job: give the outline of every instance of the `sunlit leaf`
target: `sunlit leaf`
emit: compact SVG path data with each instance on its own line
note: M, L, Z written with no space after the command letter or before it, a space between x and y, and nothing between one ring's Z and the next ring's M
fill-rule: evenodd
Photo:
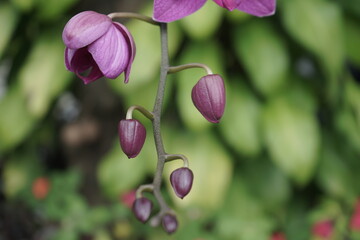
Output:
M271 218L266 215L260 203L249 193L248 188L251 186L246 185L242 178L236 177L233 181L228 193L226 202L225 202L217 222L216 227L222 239L228 240L235 239L267 239L270 235L274 224Z
M253 83L258 90L265 95L270 95L276 93L283 86L287 79L287 74L289 66L289 58L286 46L284 42L274 30L270 24L257 20L245 25L241 25L236 30L233 43L238 57L241 63L243 63Z
M68 84L72 74L64 68L64 46L59 37L51 32L46 32L40 36L27 59L25 64L20 70L18 78L22 92L26 99L26 106L31 114L37 118L43 117L52 103L55 97L57 97L65 88Z
M231 179L232 173L232 164L228 155L212 135L208 134L188 134L175 131L170 131L168 128L167 144L169 153L183 153L189 160L189 168L193 171L194 177L192 189L190 193L182 200L177 197L173 192L168 180L166 181L172 198L179 207L186 208L198 208L201 216L207 215L211 213L211 210L215 210L220 207L220 206L225 199L225 193ZM167 180L170 174L174 169L182 166L181 159L167 164L165 175Z
M260 120L261 106L259 101L244 84L233 83L226 86L227 96L227 100L226 109L223 117L220 122L219 127L227 142L236 151L247 156L255 156L260 152L262 143L261 144L260 131Z
M201 39L206 39L212 36L218 28L221 22L223 14L225 11L224 9L217 7L219 6L209 0L200 10L189 16L181 20L180 22L184 29L192 38L200 40Z
M130 190L137 188L141 183L141 181L144 177L146 166L143 162L139 162L137 158L132 159L128 159L125 154L121 150L120 145L117 138L113 146L112 150L103 158L98 168L97 176L103 191L107 196L113 199L119 197L121 193Z
M263 117L264 135L268 150L274 163L284 171L288 175L294 179L298 184L303 185L309 181L312 177L318 160L318 154L320 143L320 135L315 116L312 112L302 108L290 102L285 98L278 97L268 102L265 108Z

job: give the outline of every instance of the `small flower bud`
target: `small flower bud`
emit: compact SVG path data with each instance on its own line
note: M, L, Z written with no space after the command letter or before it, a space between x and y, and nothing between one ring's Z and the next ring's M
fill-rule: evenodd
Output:
M142 222L145 223L148 219L151 213L152 207L153 206L152 202L148 199L144 197L143 197L136 199L133 204L132 210L137 219Z
M177 196L182 199L190 192L192 186L193 180L193 173L190 169L186 167L182 167L182 168L177 169L171 173L170 177L170 181L173 188Z
M121 120L118 127L119 138L121 147L123 151L128 157L129 158L133 158L137 156L141 150L143 146L146 136L146 130L144 126L137 120L131 119L127 119L125 120Z
M165 231L170 234L174 233L177 230L178 224L176 217L170 214L166 214L162 219L162 225Z
M225 89L223 79L219 76L221 75L213 74L212 75L208 75L201 78L196 85L192 88L192 99L195 106L205 118L209 121L213 123L219 123L220 120L224 112L226 99L225 94Z

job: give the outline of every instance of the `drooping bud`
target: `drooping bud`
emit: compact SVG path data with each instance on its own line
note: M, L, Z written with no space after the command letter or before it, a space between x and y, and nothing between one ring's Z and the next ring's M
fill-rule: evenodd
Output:
M127 119L125 120L121 120L119 123L118 129L120 144L123 151L128 157L129 158L133 158L137 156L141 150L143 146L146 136L146 130L144 126L137 120L131 119Z
M177 169L171 173L170 177L170 181L173 188L177 196L182 199L190 192L192 186L193 180L193 173L190 169L186 167L182 167L182 168Z
M177 220L175 216L170 214L166 214L162 219L162 225L165 231L170 234L174 233L177 230L178 224Z
M148 199L144 197L143 197L136 199L133 204L132 210L134 214L138 220L144 223L148 220L151 213L152 207L153 206L152 202Z
M205 118L209 121L213 123L219 123L220 120L224 112L226 99L225 94L225 89L223 80L220 75L212 74L213 75L208 75L201 78L196 85L192 88L192 99L195 106Z

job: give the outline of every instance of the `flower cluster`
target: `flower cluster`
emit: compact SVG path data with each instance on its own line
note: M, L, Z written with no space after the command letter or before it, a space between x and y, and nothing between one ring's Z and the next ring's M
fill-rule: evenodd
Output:
M119 14L115 13L105 15L90 11L81 12L69 20L64 29L62 36L65 46L65 65L68 70L74 72L86 85L102 77L113 79L124 73L126 84L129 79L129 75L135 55L135 44L132 36L125 26L112 20L115 17L133 17L160 26L162 45L167 44L166 29L166 23L188 16L202 7L206 0L154 0L154 15L152 19L148 17L132 13ZM166 233L174 233L178 227L178 222L174 213L166 204L160 192L160 185L163 168L166 162L178 159L183 160L184 165L171 173L170 182L176 196L182 199L190 193L192 187L194 176L188 165L188 160L183 154L167 154L162 145L160 130L161 104L165 90L158 91L153 113L140 106L131 106L126 115L126 119L120 121L118 127L118 134L121 148L128 158L134 158L140 153L146 138L146 127L139 121L132 118L133 111L138 110L147 118L152 121L156 147L158 154L158 167L152 184L140 186L135 193L136 197L131 207L136 218L144 223L152 216L153 202L142 194L145 190L153 193L160 207L160 212L150 221L156 225L161 223ZM168 59L163 56L168 56L167 47L162 48L163 63L161 69L162 74L159 83L159 89L165 89L165 81L168 74L184 70L188 68L201 67L208 73L198 81L194 86L191 93L191 97L195 106L205 119L212 123L218 123L223 115L226 101L224 81L220 75L212 73L211 69L205 65L195 63L169 67ZM258 16L266 16L274 13L275 5L275 0L214 0L216 4L229 10L237 9Z

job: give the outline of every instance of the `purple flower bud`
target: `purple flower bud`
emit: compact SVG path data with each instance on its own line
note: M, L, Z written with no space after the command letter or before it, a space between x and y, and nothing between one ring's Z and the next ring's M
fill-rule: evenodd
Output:
M177 169L171 173L170 177L170 181L173 188L177 196L182 199L190 192L192 186L193 180L193 173L190 169L186 167L182 167L182 168Z
M134 214L138 220L144 223L148 220L151 213L152 207L153 206L152 202L148 199L144 197L143 197L136 199L133 204L132 210Z
M207 75L201 78L196 85L192 88L192 99L195 106L205 118L209 121L213 123L219 123L220 120L224 112L225 104L226 100L225 93L225 89L223 80L220 75L214 74L212 75Z
M146 136L146 130L144 126L137 120L133 119L125 119L127 120L122 120L119 122L118 129L120 144L123 151L128 157L129 158L133 158L137 156L141 150L143 146Z
M113 79L119 76L123 71L125 74L125 83L127 83L131 67L135 54L135 43L129 31L122 25L111 20L108 16L91 11L86 11L78 14L71 18L64 28L62 36L64 42L66 46L65 53L65 64L67 69L73 72L87 84L96 80L104 76L108 78Z
M178 224L176 217L170 214L166 214L162 219L162 225L165 231L170 234L174 233L177 230Z

